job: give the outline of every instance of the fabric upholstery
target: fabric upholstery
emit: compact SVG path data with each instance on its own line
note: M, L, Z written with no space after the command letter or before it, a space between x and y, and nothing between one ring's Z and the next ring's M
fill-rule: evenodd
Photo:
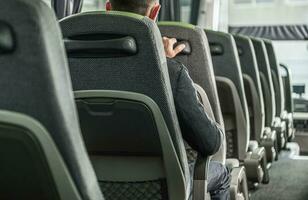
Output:
M188 41L192 51L191 54L187 55L179 54L174 59L186 66L193 81L200 86L201 86L206 93L210 103L215 119L217 123L224 127L222 115L217 90L211 57L209 48L207 38L204 32L200 27L194 26L187 24L174 22L164 22L159 24L160 30L163 36L175 38L179 41ZM219 152L215 154L213 159L224 163L225 157L225 139Z
M270 68L269 61L266 48L264 43L262 40L258 39L252 38L253 45L255 50L256 56L258 63L258 67L260 74L260 78L264 95L263 96L264 100L265 112L265 126L270 127L272 126L272 122L273 122L276 111L275 100L275 96L272 78Z
M111 37L117 37L130 36L134 38L137 44L138 52L133 55L119 57L115 58L111 56L103 57L69 57L69 65L72 78L73 88L75 91L82 90L117 90L141 93L153 99L158 105L161 110L169 130L183 171L187 181L190 181L186 154L184 145L179 127L172 95L166 60L164 53L161 35L157 27L154 22L146 17L124 12L90 12L71 16L60 21L64 39L70 39L82 36L92 36L100 40L105 40Z
M129 200L167 200L168 196L166 184L166 180L161 180L150 181L140 182L101 182L101 187L104 194L106 194L105 197L106 200L124 200L122 199Z
M280 69L283 71L281 72L285 71L285 75L283 75L284 91L285 89L284 95L285 93L285 109L286 109L288 113L293 113L294 110L293 105L292 92L293 94L292 81L292 76L290 68L284 64L280 64Z
M14 38L16 43L14 52L4 55L0 55L0 86L1 90L0 97L0 109L18 112L28 115L36 119L47 129L59 150L83 199L103 199L92 167L88 158L80 132L70 79L67 63L63 46L61 39L61 34L54 15L46 4L40 0L12 0L8 1L0 1L0 20L10 25L14 34Z
M234 36L237 46L243 74L245 89L245 91L251 119L250 121L251 125L251 139L259 141L263 134L264 124L265 123L264 108L263 95L259 72L258 65L255 52L253 45L251 41L248 37L242 36Z
M216 119L219 124L223 125L223 121L217 91L214 72L207 38L203 31L200 27L194 26L190 28L185 27L176 25L171 23L170 25L165 25L163 24L159 25L160 30L163 36L176 38L180 41L188 41L192 50L192 53L188 55L179 54L175 59L187 67L190 75L194 82L202 87L207 94L212 107L213 112Z
M218 77L218 76L226 78L235 86L237 94L239 97L240 102L233 102L234 104L239 103L243 113L240 113L243 115L244 127L236 127L236 129L234 137L239 141L242 140L236 146L238 154L240 155L241 159L243 159L248 147L248 144L250 136L250 128L249 115L245 92L243 80L241 67L235 42L233 37L231 34L213 31L209 30L205 30L206 34L208 38L211 50L214 69L215 76ZM222 109L223 115L229 114L233 115L234 119L238 119L235 117L241 115L237 113L232 109L230 105L232 95L225 94L227 93L218 91L220 98ZM219 86L221 90L225 87ZM226 128L226 130L230 128ZM225 91L227 90L223 89Z
M222 45L223 51L222 55L212 56L214 66L214 70L215 76L225 76L231 79L234 83L238 89L238 93L239 93L244 110L247 112L247 106L245 98L244 84L243 83L241 66L237 52L236 45L232 35L225 33L206 30L206 34L208 38L210 45L217 44ZM221 58L226 58L224 59Z
M272 74L272 78L274 86L275 95L276 101L276 116L280 117L285 108L284 105L285 97L284 99L283 86L281 74L279 69L279 65L277 60L274 48L272 42L269 40L265 40L264 42L266 47L269 59L270 66Z

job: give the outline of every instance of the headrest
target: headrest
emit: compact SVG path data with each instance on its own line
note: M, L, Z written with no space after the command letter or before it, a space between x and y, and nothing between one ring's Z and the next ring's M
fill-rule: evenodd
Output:
M220 32L209 30L205 30L208 38L212 56L213 59L215 75L218 76L222 76L227 77L231 79L235 82L241 83L241 71L239 58L238 53L234 39L232 35L227 33ZM238 88L241 88L243 86L238 85Z
M150 51L151 47L144 47L152 33L158 36L154 38L150 37L155 40L162 38L154 22L148 18L143 16L127 12L113 11L97 11L95 12L88 12L70 16L60 21L61 28L62 28L66 46L69 57L101 57L105 58L112 57L118 57L131 56L140 53L140 48L144 51ZM159 52L160 56L164 58L164 52ZM160 42L155 42L160 46ZM82 54L78 53L80 52L85 52Z

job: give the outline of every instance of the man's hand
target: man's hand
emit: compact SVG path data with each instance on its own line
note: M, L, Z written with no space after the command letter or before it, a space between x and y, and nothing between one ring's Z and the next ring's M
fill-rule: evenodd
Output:
M165 52L167 58L173 58L182 51L185 47L185 45L183 44L179 45L174 48L174 46L177 42L178 41L174 38L171 38L163 37L163 41Z

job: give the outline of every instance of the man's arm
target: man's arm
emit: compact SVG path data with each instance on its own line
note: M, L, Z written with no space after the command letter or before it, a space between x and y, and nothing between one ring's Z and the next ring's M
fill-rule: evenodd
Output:
M202 105L199 101L197 96L197 92L195 88L194 89L194 84L187 71L185 67L183 66L178 77L175 97L174 97L178 115L179 121L184 139L186 140L191 147L199 153L204 156L208 155L212 155L218 151L221 145L223 135L221 129L218 124L209 118L207 114L206 114Z

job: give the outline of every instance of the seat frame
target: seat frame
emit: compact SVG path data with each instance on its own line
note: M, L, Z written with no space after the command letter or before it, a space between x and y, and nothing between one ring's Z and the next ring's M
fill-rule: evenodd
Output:
M62 157L59 152L48 131L44 128L42 124L35 119L27 115L15 112L3 110L0 110L0 124L5 124L14 127L18 127L24 129L25 136L31 138L38 146L42 151L43 154L46 159L48 166L54 180L55 186L57 190L60 199L82 200L81 199L80 195L66 166ZM4 132L0 132L0 138L8 138L12 139L12 134L8 135ZM2 191L1 194L5 194L6 191ZM13 137L16 141L20 139ZM5 163L0 164L5 166ZM28 175L31 176L31 174Z

